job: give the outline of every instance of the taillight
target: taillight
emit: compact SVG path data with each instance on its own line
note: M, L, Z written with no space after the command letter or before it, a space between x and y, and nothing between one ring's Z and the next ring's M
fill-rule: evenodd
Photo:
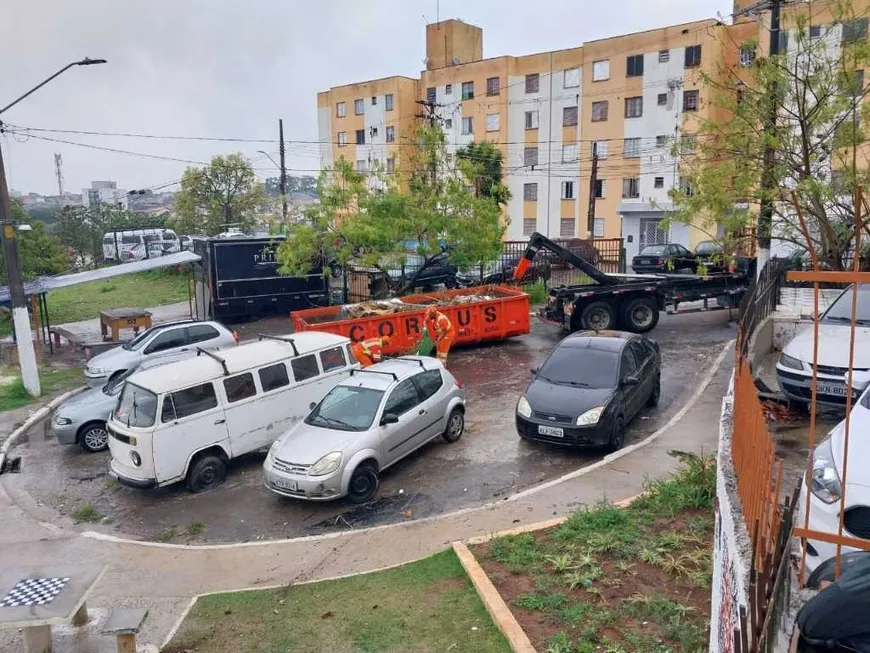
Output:
M234 340L238 345L240 341L240 336L238 332L235 330L232 331L232 336Z
M463 386L462 381L459 379L455 377L454 378L454 382L456 387L461 389Z

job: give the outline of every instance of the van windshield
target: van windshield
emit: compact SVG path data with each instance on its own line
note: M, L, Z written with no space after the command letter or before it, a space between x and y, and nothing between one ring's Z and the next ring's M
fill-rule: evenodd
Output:
M123 389L114 413L114 419L132 427L151 427L155 421L157 402L157 395L134 384L126 383Z
M306 424L332 429L354 431L364 431L370 428L380 405L384 392L380 390L358 387L336 386L324 398L320 403L305 420Z

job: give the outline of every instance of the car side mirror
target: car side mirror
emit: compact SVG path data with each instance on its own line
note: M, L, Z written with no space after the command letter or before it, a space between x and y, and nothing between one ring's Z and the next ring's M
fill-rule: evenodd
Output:
M309 409L312 410L316 407L317 403L312 401L309 405Z
M399 419L397 415L392 413L386 413L382 418L380 422L381 426L386 425L398 423Z
M632 386L640 384L640 379L635 375L630 375L623 378L622 383L623 386Z
M539 369L537 366L530 368L530 372L533 374L537 374Z
M870 371L852 371L852 385L853 389L859 392L864 392L870 384ZM846 383L848 383L848 373L845 376Z

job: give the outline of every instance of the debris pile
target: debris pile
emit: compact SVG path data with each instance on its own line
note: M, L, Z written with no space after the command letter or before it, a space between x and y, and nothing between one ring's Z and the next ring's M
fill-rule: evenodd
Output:
M400 299L382 300L374 300L353 304L343 305L336 319L357 319L369 317L376 317L410 311L419 311L431 306L453 306L479 302L492 301L500 297L496 294L471 294L448 297L434 295L426 298L430 300L412 304L404 302Z

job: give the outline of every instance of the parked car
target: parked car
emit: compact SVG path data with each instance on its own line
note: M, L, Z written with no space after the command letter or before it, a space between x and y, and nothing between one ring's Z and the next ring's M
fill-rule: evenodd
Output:
M133 374L127 380L109 421L110 475L129 487L148 489L185 481L190 492L209 490L224 481L228 460L253 452L267 450L279 434L301 419L338 383L359 366L350 348L350 340L342 336L314 331L282 337L272 337L217 353L206 351L196 358Z
M329 500L347 497L353 504L370 501L377 491L381 472L439 436L450 442L456 442L463 434L465 421L465 393L459 381L436 360L428 357L407 356L387 361L351 373L350 377L333 388L302 422L275 441L264 463L264 483L268 489L283 496L313 500Z
M632 269L637 273L694 273L696 268L695 255L682 245L676 244L661 244L659 245L648 245L636 256L632 260Z
M600 253L591 240L575 238L569 238L567 239L553 239L556 243L582 258L588 263L597 268L601 262ZM536 259L540 259L549 263L551 269L563 269L567 267L567 263L548 250L543 250L537 253Z
M525 439L572 447L604 446L612 451L623 447L626 427L644 406L657 406L660 394L661 361L658 344L642 335L615 331L578 331L562 340L539 368L533 368L534 377L519 400L516 409L516 426L519 436Z
M225 348L238 345L239 335L216 321L200 322L192 320L185 320L157 325L144 331L128 342L96 356L89 360L84 372L88 385L93 388L100 388L114 375L122 373L137 366L140 362L154 355L199 348L208 349Z
M108 449L108 437L107 422L116 404L126 378L136 372L195 356L198 352L192 350L172 352L147 358L136 366L112 377L103 387L90 389L71 397L56 408L51 421L51 432L60 444L79 445L87 452L94 453Z
M844 290L820 317L818 351L817 380L817 401L823 405L845 406L847 393L853 392L845 385L844 378L849 365L850 329L852 309L852 286ZM811 399L813 371L812 367L814 344L813 326L806 326L784 347L776 366L777 382L793 408L805 407ZM870 370L870 284L860 284L858 288L857 319L855 339L853 369L857 371Z
M424 268L424 257L415 254L407 255L404 269L390 270L390 283L398 291L408 290L418 287L429 289L442 285L450 289L455 288L459 285L456 266L449 262L448 253L443 252L433 257Z
M522 257L521 255L504 256L499 260L483 267L473 267L467 272L458 274L457 278L462 286L503 284L512 282L515 269ZM538 281L548 282L551 276L551 264L544 256L535 256L523 277L523 283L531 283Z
M721 271L727 269L728 260L725 254L723 245L719 241L713 240L705 240L697 244L694 251L695 265L699 264L703 264L709 272Z
M866 464L870 457L870 440L867 436L870 431L870 372L855 371L853 375L853 387L860 395L849 415L829 432L828 437L817 446L813 454L813 467L809 486L810 496L809 529L834 534L839 532L841 498L844 491L846 495L843 517L844 535L860 538L870 539L870 467ZM837 545L817 540L809 540L807 544L807 566L810 571L836 554ZM807 478L802 483L800 500L798 505L799 515L797 523L804 524L807 495ZM845 429L848 421L850 430L846 487L842 487L845 441ZM854 551L858 549L844 546L842 552Z

